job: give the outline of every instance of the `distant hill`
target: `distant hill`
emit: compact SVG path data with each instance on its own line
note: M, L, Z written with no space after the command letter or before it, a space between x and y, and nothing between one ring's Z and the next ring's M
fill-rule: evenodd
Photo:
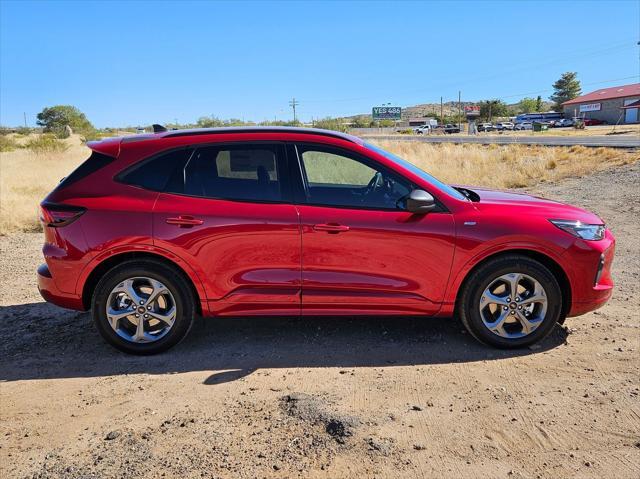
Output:
M423 118L427 117L432 118L440 118L441 114L441 105L438 103L426 103L402 108L402 119L405 120ZM459 107L458 102L454 101L450 101L442 103L442 113L446 117L454 117L458 115ZM542 101L543 107L542 111L552 111L553 103L548 101ZM462 101L459 106L464 116L464 106L475 105L480 102ZM508 104L514 115L518 113L519 102ZM357 117L371 117L370 113L354 115L345 118L351 119Z
M437 118L441 117L441 105L438 103L427 103L423 104L420 104L403 108L402 113L402 118L405 120L416 118L430 117ZM474 105L476 102L461 102L459 107L458 102L451 101L442 103L442 113L445 116L457 116L460 109L464 115L464 107L470 105Z

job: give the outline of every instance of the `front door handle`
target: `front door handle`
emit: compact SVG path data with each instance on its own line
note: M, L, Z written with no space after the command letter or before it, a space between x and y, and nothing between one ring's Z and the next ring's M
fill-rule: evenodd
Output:
M193 216L187 215L181 215L177 217L171 217L166 219L166 223L172 225L176 225L182 228L188 228L194 226L202 225L205 222L201 219L194 218Z
M330 233L336 234L337 233L349 231L349 226L344 225L340 225L336 223L329 223L327 224L317 224L313 226L313 231L324 231Z

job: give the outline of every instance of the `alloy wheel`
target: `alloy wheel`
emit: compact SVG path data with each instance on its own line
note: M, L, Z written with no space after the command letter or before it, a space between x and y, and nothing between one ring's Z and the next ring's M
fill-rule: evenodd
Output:
M498 336L509 339L520 338L527 336L537 329L543 322L546 315L548 303L546 291L538 281L529 275L518 273L507 273L493 280L485 289L480 298L479 307L480 315L485 327Z
M106 314L109 324L116 334L129 342L138 343L149 343L157 341L166 335L174 325L176 317L176 303L173 295L169 289L161 282L149 277L133 277L122 281L111 290L106 305Z

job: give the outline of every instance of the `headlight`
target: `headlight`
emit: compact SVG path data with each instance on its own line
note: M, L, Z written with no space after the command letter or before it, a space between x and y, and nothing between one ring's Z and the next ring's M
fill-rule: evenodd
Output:
M565 231L575 236L585 240L600 240L604 238L605 226L596 224L585 224L575 220L550 220L552 224Z

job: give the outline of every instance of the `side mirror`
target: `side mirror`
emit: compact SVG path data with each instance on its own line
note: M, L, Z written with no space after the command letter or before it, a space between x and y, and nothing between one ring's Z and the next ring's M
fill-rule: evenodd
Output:
M406 207L409 212L417 214L425 214L432 210L436 208L435 200L432 195L423 190L417 189L411 192L406 202Z

